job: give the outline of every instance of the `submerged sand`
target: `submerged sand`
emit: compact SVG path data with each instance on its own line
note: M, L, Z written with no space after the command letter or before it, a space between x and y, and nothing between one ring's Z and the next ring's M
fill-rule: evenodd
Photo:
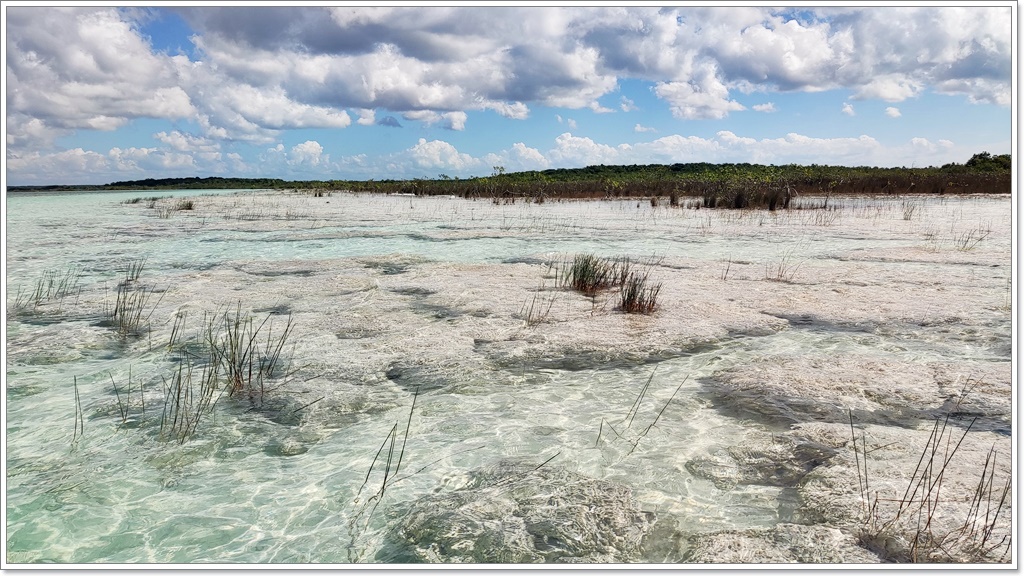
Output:
M668 506L653 514L645 492L619 473L582 463L529 476L523 464L509 465L509 497L495 488L499 480L457 482L455 491L435 486L430 500L399 504L391 514L391 538L403 552L376 556L447 562L503 558L509 561L815 563L925 560L962 562L1007 561L1012 502L999 491L1013 472L1010 198L833 198L833 209L777 212L690 210L650 204L582 202L507 206L483 200L271 193L196 197L195 209L148 222L154 235L272 233L277 243L314 246L357 236L376 248L358 256L253 255L165 272L156 284L166 291L153 316L151 340L165 340L176 316L232 309L243 295L247 309L293 318L293 364L303 368L276 401L293 408L317 401L301 413L301 432L272 448L292 456L366 412L406 407L410 394L491 394L486 383L551 383L549 372L651 365L706 354L711 367L691 380L677 404L749 423L749 433L732 445L701 438L701 452L667 457L680 476L692 477L724 495L746 486L767 486L789 494L791 511L773 527L742 529L694 528ZM588 249L632 257L661 285L656 312L647 316L622 313L614 289L590 298L559 285L566 261ZM448 245L487 240L497 252L448 259L389 249L395 221L409 223L403 234ZM547 238L541 250L508 257L497 250L504 242L533 235ZM8 341L9 357L47 346L45 334ZM80 307L102 307L99 290L82 294ZM903 497L922 474L932 491ZM931 524L921 530L921 502L929 499ZM934 455L921 458L936 436L936 421L943 434ZM559 496L536 486L575 486ZM665 421L687 418L682 408L665 412ZM589 236L595 242L559 250ZM601 538L602 525L620 536ZM561 521L578 527L562 533Z

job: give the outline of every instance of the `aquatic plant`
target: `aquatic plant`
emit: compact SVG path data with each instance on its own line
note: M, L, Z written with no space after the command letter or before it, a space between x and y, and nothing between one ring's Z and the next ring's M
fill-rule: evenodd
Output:
M663 284L649 283L649 271L630 271L627 278L620 284L620 300L619 309L628 313L652 314L657 306L657 298Z
M74 429L72 441L72 445L75 444L80 436L84 436L84 413L82 407L81 400L77 383L77 376L74 376L73 384L74 386L75 413L74 424Z
M912 220L913 217L918 208L918 204L914 202L905 199L902 203L902 208L903 220L908 221Z
M174 207L174 209L179 211L184 210L194 210L195 206L194 200L190 198L183 198L178 200Z
M132 389L132 377L131 368L129 365L127 389L124 400L121 396L120 391L115 382L112 374L108 373L117 399L118 409L122 425L127 423L131 413ZM145 415L145 398L144 387L141 382L138 389L142 414Z
M204 364L197 379L193 382L194 365L186 360L179 363L169 382L164 377L163 409L161 415L159 434L160 440L173 440L182 444L194 436L203 417L211 412L219 396L216 391L221 390L218 379L218 364Z
M792 250L788 250L780 258L778 262L765 262L765 279L770 281L783 282L789 283L793 281L798 270L802 262L795 262Z
M724 269L720 278L724 281L728 281L728 276L731 268L732 260L730 256L726 262Z
M593 254L577 254L570 265L565 268L561 276L561 284L589 296L594 296L598 291L613 287L622 282L624 273L628 275L629 261L613 262L598 257Z
M49 303L58 302L58 313L62 307L64 299L73 294L77 297L81 290L79 283L82 273L81 266L71 265L64 269L48 270L44 271L41 277L37 279L33 288L26 292L19 288L10 311L15 314L37 313L40 307Z
M991 234L991 229L986 229L978 227L965 232L954 235L953 242L957 250L962 251L969 251L974 249L977 245Z
M623 435L628 432L641 407L656 373L657 367L655 367L641 389L626 415L619 423L619 425L626 424L621 435L606 419L602 418L595 446L600 444L604 426L607 425L616 438L623 440L632 445L626 456L631 455L636 449L641 441L656 424L688 379L689 375L683 378L670 397L662 406L652 421L638 434L632 440Z
M123 279L117 284L115 302L112 308L108 308L107 315L109 323L116 328L119 335L123 336L138 335L148 323L151 316L163 297L163 292L157 302L149 306L154 291L138 282L146 262L145 258L130 260L125 267Z
M239 303L234 314L225 312L222 316L223 333L217 331L213 320L208 326L208 342L212 357L210 362L224 365L229 395L244 393L254 405L261 406L267 392L266 379L278 376L282 352L294 326L290 314L283 331L274 336L270 313L257 327L249 315L243 314ZM266 342L261 344L262 333L265 326Z
M867 508L864 523L858 538L861 545L882 555L886 560L901 562L1004 562L1012 544L1012 534L1006 533L996 539L997 524L1009 502L1011 477L999 486L995 483L996 453L994 447L990 449L981 468L979 479L972 493L967 497L948 497L942 490L947 469L976 421L972 421L957 439L949 427L950 415L936 420L902 496L894 499L880 497L876 491L873 495L869 485L867 443L862 432L859 448L851 411L850 417L851 435L857 468L860 495ZM945 504L952 501L970 503L962 523L954 528L944 519L951 513ZM881 517L880 502L897 505L894 513Z
M415 390L409 411L402 443L396 455L396 446L399 423L393 425L373 458L363 483L356 493L356 499L367 485L381 455L387 446L387 452L383 466L383 475L379 489L365 501L356 513L351 518L349 524L351 535L351 541L347 551L352 562L359 560L354 554L355 543L359 535L366 529L374 512L384 496L388 486L411 475L398 477L405 451L411 426L411 422L419 392L419 385ZM372 503L373 507L367 507Z
M598 257L592 254L576 254L573 259L572 263L566 266L558 277L559 285L573 289L591 297L603 290L619 287L620 296L618 309L624 312L649 314L653 312L657 305L657 300L662 284L650 282L649 269L653 262L647 262L645 271L637 270L636 264L626 257L611 260Z
M532 298L523 303L517 315L526 321L526 326L535 326L547 321L554 303L557 298L557 292L545 297L541 295L545 288L543 283L534 294Z

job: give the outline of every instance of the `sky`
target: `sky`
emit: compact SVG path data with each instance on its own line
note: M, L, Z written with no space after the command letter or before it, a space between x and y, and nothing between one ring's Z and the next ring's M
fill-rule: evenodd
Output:
M298 8L269 5L213 7L179 5L65 8L5 2L5 172L7 185L96 184L151 178L210 176L304 180L438 178L594 165L746 162L919 167L966 161L975 153L1010 154L1016 119L1012 112L1016 8L1012 2L993 2L991 7L855 6L798 7L673 5L664 7L586 6L429 7L316 5Z

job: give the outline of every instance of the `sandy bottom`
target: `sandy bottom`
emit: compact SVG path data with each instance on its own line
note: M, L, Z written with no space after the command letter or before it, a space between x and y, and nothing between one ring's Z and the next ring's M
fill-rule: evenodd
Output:
M584 202L513 206L450 198L333 195L321 198L299 195L198 196L194 210L155 215L175 200L115 206L121 219L101 230L75 230L85 272L75 302L49 303L8 316L7 350L9 478L9 562L197 561L200 545L185 538L175 552L160 548L151 526L138 527L140 555L93 545L92 556L76 556L60 528L33 537L34 482L54 487L53 471L66 455L49 454L45 444L63 436L34 428L28 402L45 402L49 380L79 373L86 399L87 432L120 421L109 380L125 382L130 364L137 382L148 383L153 407L182 353L168 350L177 319L196 350L201 350L203 320L239 307L277 331L291 318L286 372L252 410L225 400L216 425L198 434L188 458L157 441L151 414L136 416L144 436L117 449L173 459L175 473L157 472L166 492L202 473L206 462L228 458L224 448L195 451L234 436L255 444L257 456L295 463L309 480L279 499L280 510L293 510L269 545L246 529L211 550L208 561L866 563L890 561L1010 562L1013 413L1011 306L1010 198L838 198L830 210L767 212L689 210L629 202ZM566 263L579 253L630 257L661 287L653 314L624 314L616 288L588 297L560 285ZM155 292L145 335L115 341L102 321L120 266L135 254L149 257L142 281ZM400 448L407 426L411 477L375 501L361 485L368 474L379 484L382 463L373 456L394 423ZM11 253L10 272L28 286L54 258ZM250 473L242 461L210 496L217 506L234 502L227 486ZM111 465L99 444L72 456L78 466ZM317 530L347 543L327 551L313 536ZM150 496L132 496L114 504L146 510ZM262 514L276 506L272 499L244 501ZM53 412L67 413L66 385ZM320 497L323 514L305 508Z

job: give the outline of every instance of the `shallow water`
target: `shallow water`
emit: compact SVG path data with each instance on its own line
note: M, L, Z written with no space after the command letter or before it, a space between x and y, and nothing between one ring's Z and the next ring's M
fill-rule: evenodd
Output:
M709 391L717 375L761 361L858 358L897 365L966 364L1010 370L1010 197L831 199L832 209L770 212L691 210L624 201L495 204L487 200L334 194L324 197L277 193L180 191L85 194L7 195L7 561L13 563L343 563L400 560L393 537L412 502L469 486L473 472L510 458L627 486L641 509L673 529L650 532L637 562L679 561L686 550L674 543L691 535L804 522L793 486L744 483L725 487L690 473L685 464L726 448L773 441L791 422L728 405ZM184 444L159 438L165 388L179 366L180 350L168 346L177 316L198 350L204 319L237 308L280 331L289 314L295 326L284 351L287 376L273 379L261 403L223 394ZM581 252L650 262L652 276L664 285L653 317L625 315L615 310L614 293L590 299L557 287L557 265ZM152 292L144 310L149 320L139 335L120 336L105 322L126 266L145 258L138 282ZM74 293L26 307L24 300L48 271L61 275L76 265L81 269ZM374 457L391 436L402 467L380 498L372 498L384 480L385 457ZM152 195L194 198L194 210L172 210L177 198L127 204L128 199ZM85 422L76 429L76 388ZM538 323L527 323L529 303L536 303Z

